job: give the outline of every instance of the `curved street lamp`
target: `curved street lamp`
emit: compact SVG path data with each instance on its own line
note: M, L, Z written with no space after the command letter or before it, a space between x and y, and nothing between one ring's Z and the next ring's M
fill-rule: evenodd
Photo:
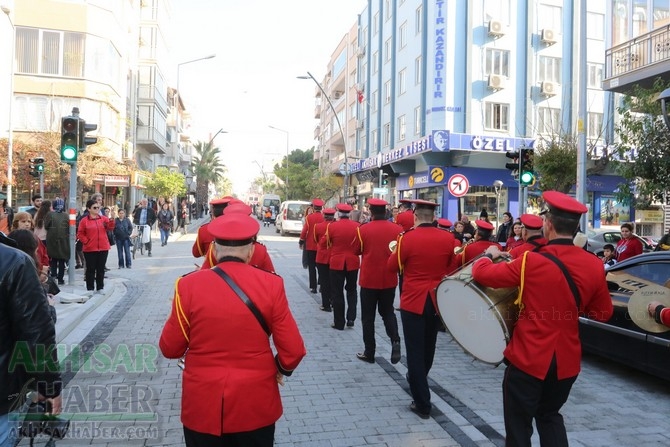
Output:
M306 76L297 76L298 79L311 79L315 83L326 99L334 115L341 135L343 140L344 158L344 172L343 200L345 203L348 190L349 176L350 167L349 167L347 150L346 145L346 138L338 115L329 96L325 91L321 84L316 80L312 74L308 71Z
M13 166L13 134L12 105L14 101L14 77L15 41L15 26L10 14L11 14L11 9L7 6L3 4L0 8L6 15L11 26L12 32L12 36L10 52L11 57L10 62L10 82L9 101L6 107L8 114L8 139L7 174L7 182L6 197L8 206L13 207L12 198Z

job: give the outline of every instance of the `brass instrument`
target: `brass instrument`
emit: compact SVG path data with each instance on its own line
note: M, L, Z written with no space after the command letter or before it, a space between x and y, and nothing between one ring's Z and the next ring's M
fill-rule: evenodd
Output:
M454 248L454 254L456 254L457 255L462 253L468 245L476 241L472 238L460 246Z
M390 251L393 252L394 252L397 246L398 242L397 240L392 240L394 241L389 242L388 246Z

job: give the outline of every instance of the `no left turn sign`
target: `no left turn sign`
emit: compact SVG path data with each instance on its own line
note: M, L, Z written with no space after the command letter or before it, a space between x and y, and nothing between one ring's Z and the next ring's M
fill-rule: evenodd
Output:
M453 174L449 179L448 184L447 182L449 193L455 197L461 197L467 194L469 187L469 182L465 176L461 174Z

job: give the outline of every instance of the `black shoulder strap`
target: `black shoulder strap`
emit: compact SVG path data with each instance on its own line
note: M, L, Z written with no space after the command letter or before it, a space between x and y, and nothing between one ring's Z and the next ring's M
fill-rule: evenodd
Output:
M581 296L577 287L569 272L566 267L558 258L551 254L543 252L538 252L538 253L556 264L560 268L564 275L567 281L575 299L578 311L580 310L581 302Z
M248 297L244 292L223 270L217 266L211 269L220 276L231 288L236 294L245 304L256 318L261 326L268 336L271 336L271 331L268 326L262 314L255 305Z

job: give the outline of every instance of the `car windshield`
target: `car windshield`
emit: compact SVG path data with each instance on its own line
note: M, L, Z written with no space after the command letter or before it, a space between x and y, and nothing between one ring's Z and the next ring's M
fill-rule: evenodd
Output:
M663 285L670 279L670 272L666 263L654 262L643 262L630 266L630 267L612 272L616 275L620 275L623 274L642 279L656 284ZM626 280L627 281L634 281L634 277Z
M286 220L300 220L304 217L306 208L310 205L308 204L288 204L287 209Z

